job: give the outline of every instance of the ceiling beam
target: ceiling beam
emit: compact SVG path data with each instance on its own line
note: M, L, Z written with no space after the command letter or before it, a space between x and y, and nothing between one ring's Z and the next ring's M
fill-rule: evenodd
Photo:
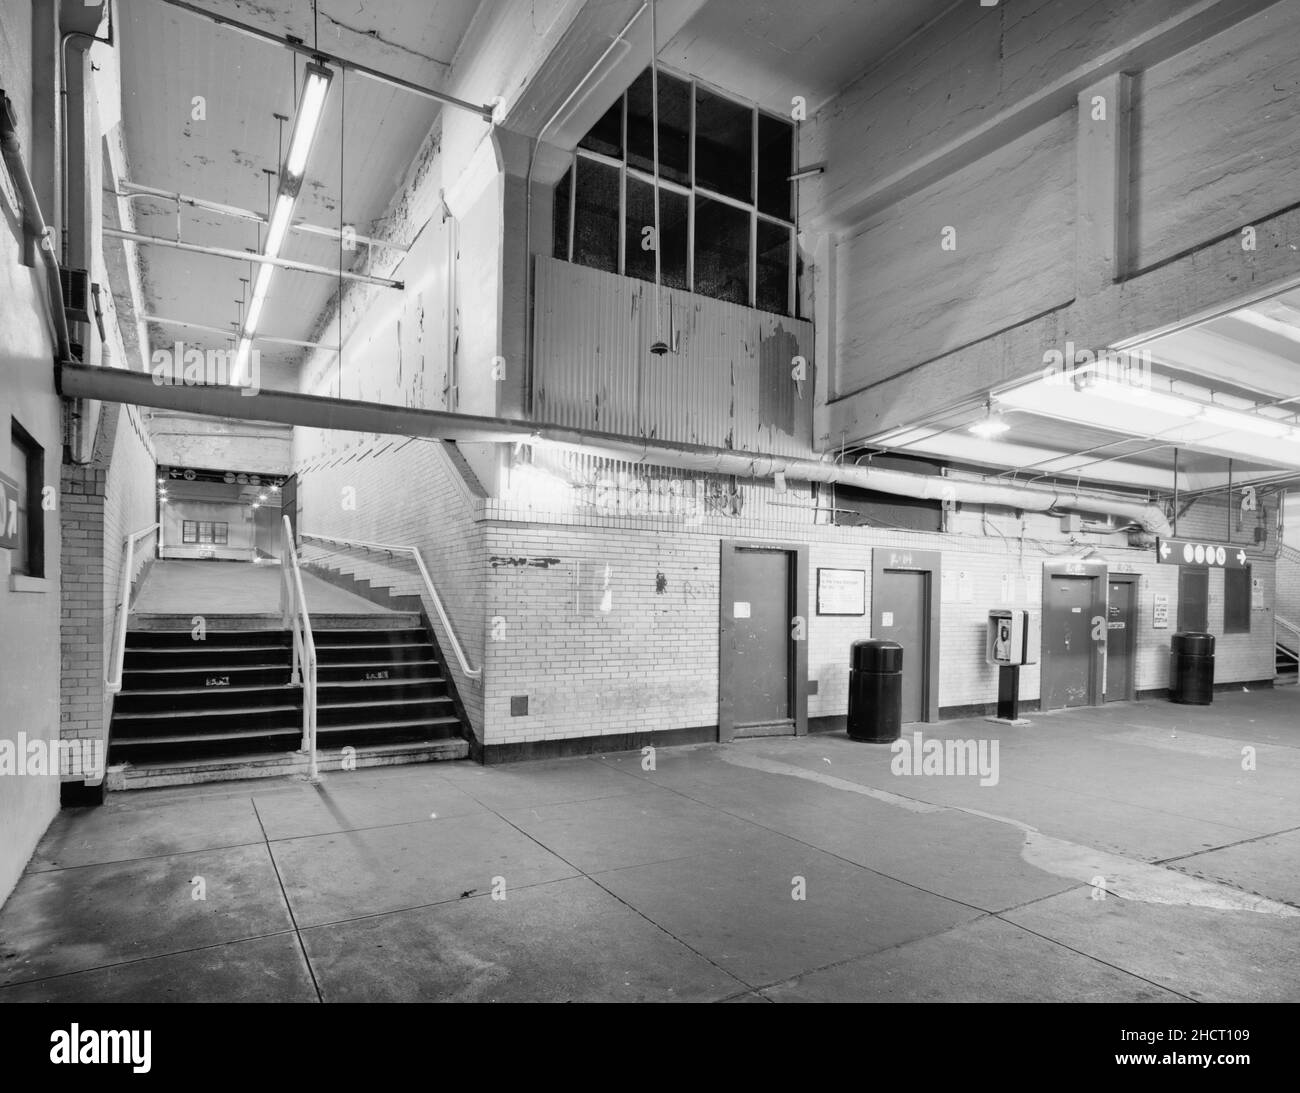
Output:
M451 106L476 114L489 123L493 121L495 108L493 104L480 105L471 103L441 91L414 83L310 46L294 38L275 34L200 7L185 0L156 0L238 32L309 58L313 58L390 86Z
M392 289L405 289L404 282L293 260L267 256L258 253L183 242L178 240L115 229L106 226L102 230L106 236L228 259L270 265L309 273L361 282Z
M141 316L145 321L169 326L180 327L214 333L235 340L238 336L238 327L227 330L184 320L172 319L150 314ZM269 343L289 345L337 352L339 347L331 344L287 338L273 337L260 334L256 334L252 340Z
M200 198L194 196L144 185L127 180L122 180L118 183L119 191L114 196L131 198L140 197L154 197L236 218L267 224L270 218L266 215L252 210ZM346 233L338 229L298 222L291 224L289 230L339 239L346 235L355 241L404 253L409 250L408 246L356 233Z

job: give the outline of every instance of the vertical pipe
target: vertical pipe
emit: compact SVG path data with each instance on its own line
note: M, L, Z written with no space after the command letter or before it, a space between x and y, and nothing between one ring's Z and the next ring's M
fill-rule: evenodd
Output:
M1225 515L1227 534L1224 542L1232 542L1232 521L1233 473L1233 462L1230 457L1227 462L1228 468L1228 492L1225 509Z
M1173 453L1174 459L1173 473L1174 475L1174 497L1172 527L1174 537L1177 537L1177 529L1179 513L1179 451L1176 446Z

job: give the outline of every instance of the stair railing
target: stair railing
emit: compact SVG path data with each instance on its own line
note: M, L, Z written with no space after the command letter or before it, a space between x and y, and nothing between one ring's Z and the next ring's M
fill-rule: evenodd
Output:
M1274 615L1274 637L1275 649L1296 662L1298 670L1300 670L1300 626L1284 618ZM1279 630L1285 630L1291 635L1293 642L1289 644L1283 641L1279 634Z
M289 516L283 516L283 531L281 551L281 611L283 624L292 629L292 649L293 661L291 682L303 688L303 731L301 749L309 758L309 781L319 782L317 743L317 657L309 614L305 599L293 531Z
M425 589L441 622L455 656L464 675L470 680L481 680L482 668L474 668L466 656L419 550L413 546L380 544L311 534L301 533L301 539L334 544L340 546L396 554L405 554L413 558L418 569Z
M159 530L160 525L155 523L127 536L124 541L123 557L110 654L108 661L109 668L106 678L106 690L110 695L121 692L127 627L131 606L130 601L135 565L136 543Z

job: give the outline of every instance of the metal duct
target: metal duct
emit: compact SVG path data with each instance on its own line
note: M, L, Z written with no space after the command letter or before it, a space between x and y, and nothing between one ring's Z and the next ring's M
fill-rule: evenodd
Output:
M1162 508L1144 502L1119 500L1104 495L1036 489L905 473L837 463L733 451L700 445L656 443L616 435L527 422L278 391L249 394L237 387L158 385L148 373L63 364L56 380L63 395L109 400L207 415L356 432L374 432L466 442L510 443L572 451L629 462L766 480L781 472L789 480L840 483L884 493L917 498L954 501L1030 511L1069 511L1116 516L1135 523L1150 534L1169 536L1172 530Z

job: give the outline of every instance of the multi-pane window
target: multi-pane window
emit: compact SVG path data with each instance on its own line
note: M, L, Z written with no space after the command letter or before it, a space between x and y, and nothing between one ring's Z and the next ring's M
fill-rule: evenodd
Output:
M11 419L11 465L18 488L16 492L18 540L16 548L10 552L10 573L38 578L44 577L44 511L42 503L44 464L44 450L16 420Z
M794 127L789 121L734 100L696 82L658 71L659 233L655 239L654 138L651 73L648 67L578 144L573 164L556 186L553 224L555 257L653 282L657 243L662 284L781 314L794 314L797 297L797 261L793 203Z
M182 528L182 541L186 544L215 545L228 545L228 523L224 522L200 521L184 520Z

